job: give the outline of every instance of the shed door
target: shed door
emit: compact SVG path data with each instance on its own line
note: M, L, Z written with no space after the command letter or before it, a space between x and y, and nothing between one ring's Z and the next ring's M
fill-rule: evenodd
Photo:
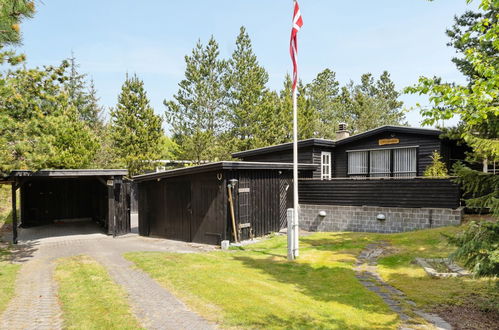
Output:
M166 210L166 218L164 222L162 220L164 233L159 235L170 239L186 241L191 241L191 206L190 181L179 181L166 184L165 200Z

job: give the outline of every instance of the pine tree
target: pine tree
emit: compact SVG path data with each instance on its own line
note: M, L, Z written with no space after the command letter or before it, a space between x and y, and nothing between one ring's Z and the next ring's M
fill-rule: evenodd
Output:
M226 92L224 84L224 77L226 70L226 62L219 59L219 47L213 36L205 47L199 40L190 56L185 57L186 64L185 79L179 83L179 89L173 100L164 102L166 109L166 116L168 123L172 126L173 139L181 148L180 157L198 162L205 160L216 160L229 157L230 149L220 144L220 138L227 129L224 106L226 102Z
M347 120L344 110L345 108L341 106L339 97L340 91L339 83L336 79L336 73L328 69L326 69L319 73L315 79L311 83L307 85L307 93L309 100L310 107L316 111L318 119L316 131L316 137L330 139L335 139L336 131L339 123Z
M228 134L232 139L232 152L254 148L256 144L256 136L261 128L257 125L260 108L266 89L266 85L268 81L268 74L263 67L259 65L257 58L253 51L251 41L245 28L241 27L236 42L236 48L228 62L228 71L225 82L228 94L227 118L230 126Z
M162 149L162 141L164 136L161 117L155 114L149 103L144 86L143 82L135 75L130 78L127 76L118 99L118 103L116 107L111 110L111 133L114 149L120 163L126 165L130 175L136 175L142 173L147 170L154 169L155 165L155 161L161 157Z
M349 93L341 93L345 97L350 97L350 100L343 100L343 104L348 104L347 115L351 119L346 121L351 123L351 128L355 133L359 133L385 125L406 125L404 112L402 108L403 104L398 98L400 94L395 88L395 84L391 81L389 73L385 71L378 80L375 80L372 74L368 73L361 76L361 84L355 85L352 81L347 87Z
M90 83L87 83L87 75L79 73L79 66L73 53L72 56L68 59L70 70L68 79L66 83L66 87L71 104L77 109L80 120L84 121L92 129L97 130L102 127L101 113L104 112L98 102L99 100L95 86L94 81L90 79Z
M6 46L11 46L18 45L21 41L21 36L20 25L22 21L33 16L35 11L35 6L33 1L23 0L2 0L0 3L0 64L3 64L5 60L11 64L17 64L25 59L24 55L17 55L12 51L2 51L2 48Z
M298 81L297 90L298 95L297 99L298 117L298 139L302 140L314 137L318 134L318 114L315 108L311 107L307 98L306 89L302 81ZM281 102L280 103L281 107L280 111L283 122L281 123L287 131L285 142L292 141L293 136L292 135L293 106L292 93L292 82L291 77L288 73L285 77L284 86L280 93Z
M54 67L50 66L42 69L20 69L8 72L0 86L0 131L0 171L5 173L15 168L39 169L44 168L84 168L90 166L98 147L97 137L86 125L79 120L76 110L69 100L64 84L68 78L68 62L63 62L60 66Z

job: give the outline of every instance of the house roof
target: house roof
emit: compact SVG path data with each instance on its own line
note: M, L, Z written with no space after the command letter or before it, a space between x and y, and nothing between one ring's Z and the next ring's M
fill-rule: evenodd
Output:
M246 170L250 169L255 170L261 169L262 170L268 169L277 170L293 170L293 163L281 163L257 162L221 161L223 162L218 162L183 168L157 172L134 176L132 180L138 182L173 177L220 170ZM314 170L319 166L315 164L299 164L299 170Z
M28 170L13 170L9 175L10 178L21 177L41 177L64 178L82 177L101 176L124 176L128 175L128 171L125 169L56 169L52 170L47 169L47 170L32 171Z
M335 141L335 145L341 145L345 144L365 138L381 133L386 132L405 133L422 135L439 136L442 132L441 130L428 128L418 128L403 126L393 126L387 125L385 126L381 126L374 129L369 130L365 132L361 133L339 140Z
M245 157L249 156L275 152L293 149L293 142L287 143L248 150L234 153L231 155L235 158ZM334 147L334 140L323 139L313 138L311 139L302 140L298 141L298 147L301 148L312 146L321 146Z
M404 133L424 135L429 135L438 136L442 133L439 129L419 128L400 126L385 125L374 129L345 138L340 140L318 139L315 138L298 141L298 147L301 148L312 146L330 147L334 147L337 145L342 145L381 133L386 132ZM293 149L293 142L281 144L234 153L231 155L235 158L242 158L257 155L282 151Z

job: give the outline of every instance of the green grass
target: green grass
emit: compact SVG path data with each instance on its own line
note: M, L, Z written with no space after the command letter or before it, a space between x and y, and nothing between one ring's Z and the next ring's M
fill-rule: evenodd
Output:
M126 300L126 295L123 289L113 282L104 267L88 256L78 256L58 260L55 277L59 285L59 299L62 306L64 322L64 327L68 329L140 329L138 322L134 317Z
M0 246L0 316L7 306L9 302L13 297L15 292L15 282L16 276L20 267L20 264L13 264L9 261L10 257L10 253L8 249Z
M301 256L297 262L286 262L286 238L282 236L272 238L257 244L225 252L221 251L203 254L141 253L129 253L124 256L147 272L162 285L176 294L195 310L208 319L220 323L223 327L260 328L318 328L341 329L381 328L392 329L397 328L399 321L378 296L363 288L355 277L352 269L355 256L369 243L383 241L389 242L391 246L386 255L379 259L378 271L386 281L404 292L422 308L429 310L438 304L460 304L475 298L494 302L492 279L455 278L435 279L428 277L422 268L414 263L414 257L445 257L453 248L447 244L442 233L453 234L461 228L444 228L396 234L340 233L319 233L301 238Z
M11 201L11 189L10 185L0 185L0 229L4 223L11 223L12 221L11 216L12 218L11 209L12 208Z
M318 234L311 238L302 240L301 256L298 262L288 262L285 257L286 253L286 238L281 236L247 247L243 250L202 254L140 253L130 253L125 256L147 272L161 284L172 291L207 319L220 323L225 327L262 328L300 328L358 329L375 328L392 329L397 328L399 321L397 315L391 311L377 295L365 289L354 276L353 265L355 257L370 240L366 239L357 241L341 234Z
M489 278L475 279L470 277L448 278L430 278L421 267L414 262L415 257L432 258L447 257L455 248L447 244L446 239L442 234L453 234L463 229L463 227L449 227L436 229L388 235L378 235L377 239L384 239L392 245L393 249L389 255L381 258L378 264L378 269L383 279L393 286L404 292L408 297L419 305L429 310L433 307L439 305L456 305L465 304L471 301L482 303L486 305L496 305L497 312L499 312L499 294L494 287L497 281Z

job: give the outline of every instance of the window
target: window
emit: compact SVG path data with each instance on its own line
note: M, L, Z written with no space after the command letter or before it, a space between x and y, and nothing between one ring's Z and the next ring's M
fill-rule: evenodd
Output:
M404 148L402 149L393 149L394 158L394 162L393 177L406 177L417 176L416 148Z
M350 152L348 155L348 176L368 176L368 159L369 151L359 151L357 152Z
M330 179L331 177L331 152L322 152L321 155L321 179Z
M391 173L391 150L374 150L370 152L370 177L389 177Z
M409 147L407 148L381 149L354 151L348 151L348 176L353 177L412 177L417 176L417 147Z

